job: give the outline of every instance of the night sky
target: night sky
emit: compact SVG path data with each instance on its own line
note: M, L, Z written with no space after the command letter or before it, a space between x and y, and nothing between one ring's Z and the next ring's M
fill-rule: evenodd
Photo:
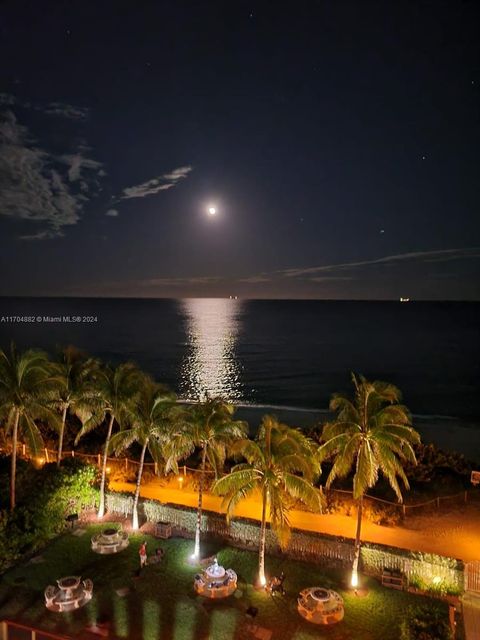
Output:
M296 298L413 299L480 299L480 2L430 2L308 2L165 2L54 2L3 1L0 10L0 274L0 295L136 296L141 297L227 296Z

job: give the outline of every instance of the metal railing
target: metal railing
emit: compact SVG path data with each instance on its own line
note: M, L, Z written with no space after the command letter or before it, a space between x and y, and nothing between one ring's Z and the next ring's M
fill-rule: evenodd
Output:
M405 517L408 513L408 510L419 508L424 508L430 506L439 509L443 501L455 501L456 505L460 501L466 503L471 499L480 499L480 489L472 488L474 489L467 489L459 493L443 496L439 496L423 501L415 503L402 503L386 500L378 497L365 494L364 500L376 502L388 505L400 510ZM353 491L336 489L327 491L329 495L348 495L353 501Z
M71 640L70 636L54 634L46 631L23 624L9 620L0 621L0 640Z
M40 453L35 456L30 455L27 445L20 443L17 447L17 456L26 460L33 460L42 465L46 463L56 462L58 458L58 451L53 449L43 448ZM62 460L69 458L79 458L96 466L101 467L103 459L103 454L88 454L73 450L65 451L62 452ZM127 472L134 470L140 465L139 461L126 457L107 457L107 464ZM186 465L178 465L184 475L190 474L201 473L198 469L189 467ZM157 463L151 462L144 462L144 470L150 470L157 473L158 467ZM11 454L11 446L0 446L0 453ZM205 473L214 476L214 471L206 468Z
M478 500L480 496L480 487L474 487L452 495L436 496L430 499L415 503L399 503L366 494L363 499L367 502L379 503L392 507L401 512L404 518L418 508L425 509L429 507L440 509L442 504L450 501L456 503L461 502L466 503L470 500ZM107 469L109 473L135 474L139 466L139 461L126 457L107 457ZM31 456L25 444L19 443L17 450L17 455L25 459L35 459L40 466L45 463L56 462L58 453L55 449L43 448L41 455ZM62 452L62 459L71 458L80 458L100 468L102 464L103 454L87 454L71 450ZM182 478L182 486L186 486L191 482L196 483L200 473L199 469L182 465L178 467L180 473L177 479ZM324 490L328 499L345 496L354 502L353 491L337 489ZM144 472L158 474L159 469L157 463L151 462L144 462ZM11 453L11 447L0 447L0 452ZM214 471L208 469L204 472L213 479Z

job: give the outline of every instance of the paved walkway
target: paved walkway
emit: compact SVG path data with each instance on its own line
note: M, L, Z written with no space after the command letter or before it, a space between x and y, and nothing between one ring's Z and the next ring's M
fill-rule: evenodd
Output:
M480 640L480 595L478 596L466 592L462 599L466 640Z
M388 527L377 525L365 520L362 525L362 539L365 541L458 558L467 561L480 559L480 510L478 506L471 505L467 507L460 507L457 511L446 513L437 512L432 515L408 518L403 526ZM334 514L315 514L294 509L290 514L290 523L295 528L355 539L356 514L349 516ZM186 489L181 490L163 486L158 479L141 486L141 496L167 503L196 507L198 498L197 493ZM261 505L258 499L248 498L240 503L235 512L237 516L260 520L261 516ZM204 509L220 513L226 512L221 506L222 498L205 493L204 498ZM134 483L112 482L110 486L112 490L133 493L135 489Z
M453 557L468 561L480 559L480 509L472 504L448 513L437 512L432 515L409 518L405 521L406 526L384 527L365 520L362 525L362 539L365 541ZM325 515L294 510L290 511L290 524L295 528L351 538L355 538L356 516L333 514ZM141 496L163 502L192 507L197 507L198 493L185 489L175 489L161 484L158 479L141 486ZM466 640L480 640L480 597L467 592L462 599ZM258 498L247 498L238 505L235 512L237 516L260 520L261 516L261 506ZM226 512L222 505L222 498L205 493L203 503L204 509L221 513ZM111 482L110 486L112 490L135 493L135 485L131 483Z

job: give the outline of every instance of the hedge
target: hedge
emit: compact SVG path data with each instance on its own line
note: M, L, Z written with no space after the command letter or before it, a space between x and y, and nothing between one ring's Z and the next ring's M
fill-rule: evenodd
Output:
M361 545L361 570L368 575L380 577L384 568L399 570L406 575L409 583L425 591L441 595L462 593L464 585L464 567L461 561L449 557L410 551L366 542ZM346 568L351 566L353 558L353 541L323 534L293 529L290 541L284 553L292 558L339 565ZM201 527L202 531L224 539L231 543L250 548L258 548L260 527L258 522L246 519L236 518L227 524L225 517L213 512L203 511ZM139 503L140 511L148 522L165 521L193 536L196 524L196 509L161 503L157 501L141 499ZM133 500L132 495L109 492L106 497L107 510L128 516L132 512ZM280 552L278 541L271 529L267 526L266 537L266 551L272 553Z

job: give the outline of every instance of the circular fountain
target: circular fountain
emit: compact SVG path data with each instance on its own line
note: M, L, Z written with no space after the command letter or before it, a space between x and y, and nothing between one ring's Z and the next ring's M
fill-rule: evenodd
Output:
M334 624L343 619L344 615L344 607L343 600L339 594L332 590L319 587L312 587L301 591L298 600L298 611L301 616L312 623L325 625Z
M233 594L237 587L237 574L231 569L226 569L218 564L216 557L214 563L206 568L204 572L195 576L194 583L195 591L200 595L211 598L224 598Z
M45 605L50 611L57 612L68 612L79 608L85 605L92 598L93 586L93 582L88 579L82 581L79 576L68 576L57 580L57 586L51 585L47 586L44 593L45 599Z
M106 529L92 537L91 542L92 550L100 554L112 554L121 551L129 545L128 534L120 529L111 527Z

